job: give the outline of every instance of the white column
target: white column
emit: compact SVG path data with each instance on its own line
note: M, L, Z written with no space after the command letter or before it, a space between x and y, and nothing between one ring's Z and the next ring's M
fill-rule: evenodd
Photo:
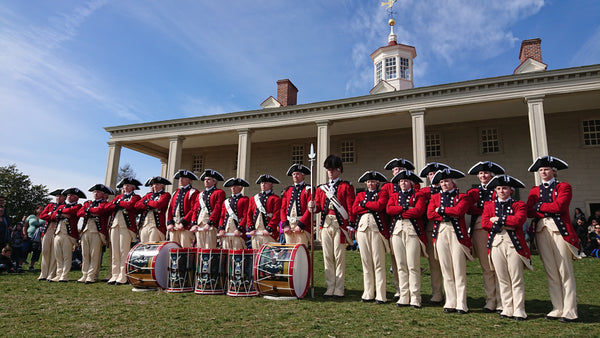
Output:
M548 149L546 132L543 103L544 95L540 95L536 96L525 97L525 100L528 106L528 113L530 133L530 137L532 152L532 164L538 157L548 155ZM535 178L536 185L541 184L541 180L536 173Z
M174 180L173 179L172 177L168 177L168 167L167 163L168 159L160 159L161 165L160 174L161 176L166 178L170 181Z
M119 166L120 156L122 146L119 143L110 141L108 144L109 147L107 164L105 176L105 180L104 184L110 187L115 188L116 186Z
M412 125L413 155L413 159L416 169L417 174L421 169L423 169L426 163L426 157L425 134L425 123L424 119L425 109L421 109L417 110L410 110Z
M252 130L246 128L244 129L238 129L238 144L237 167L237 176L243 179L248 180L250 173L251 147L251 138Z
M173 178L175 174L181 167L182 152L182 148L184 137L178 136L170 137L169 142L169 152L167 166L167 179L171 180L173 184L165 187L166 190L171 193L178 188L178 181Z
M330 121L324 120L326 121L317 121L317 137L316 162L313 170L317 173L315 177L316 179L315 185L318 185L324 183L328 180L326 171L323 168L323 164L325 160L330 153L330 135L329 126L331 125Z

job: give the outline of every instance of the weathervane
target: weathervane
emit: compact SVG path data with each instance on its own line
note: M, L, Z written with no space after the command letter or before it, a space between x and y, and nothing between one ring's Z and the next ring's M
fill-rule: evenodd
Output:
M390 34L388 37L388 42L392 44L396 43L397 38L393 30L393 28L395 24L396 23L394 18L393 17L395 13L393 9L393 5L395 4L397 0L388 0L385 2L381 2L381 6L387 6L386 10L388 11L389 17L388 24L390 27Z
M381 6L387 6L386 11L387 9L390 19L393 19L393 14L395 13L393 10L393 6L396 2L398 0L389 0L386 2L381 2Z

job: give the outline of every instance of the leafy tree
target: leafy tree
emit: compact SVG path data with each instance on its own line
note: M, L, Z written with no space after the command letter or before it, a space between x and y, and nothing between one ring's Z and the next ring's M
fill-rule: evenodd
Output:
M127 163L122 166L119 169L117 177L117 182L119 182L124 178L129 177L136 178L136 174L135 172L129 163Z
M7 166L0 166L0 195L4 195L6 200L5 207L11 224L14 224L22 219L23 215L28 215L34 212L36 206L40 204L46 205L51 200L48 196L49 192L45 185L33 185L28 175L21 172L17 169L16 164L12 164Z

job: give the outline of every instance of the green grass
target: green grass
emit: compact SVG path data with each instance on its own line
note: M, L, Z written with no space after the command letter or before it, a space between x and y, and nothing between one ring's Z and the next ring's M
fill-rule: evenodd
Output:
M551 310L545 275L539 256L533 256L534 271L525 271L526 307L529 319L523 323L501 318L496 314L481 313L484 301L481 271L477 262L469 262L467 268L469 307L471 311L468 315L444 314L441 307L428 305L431 292L428 272L424 273L422 278L423 308L419 310L408 308L397 308L393 302L382 305L360 303L362 291L362 276L359 252L347 252L347 272L346 297L341 300L331 300L320 297L325 292L321 251L315 253L315 299L308 296L302 300L284 301L267 300L261 297L241 298L222 296L202 296L191 293L181 294L161 292L131 292L131 286L110 286L103 283L88 285L74 283L82 274L78 271L71 272L71 283L50 283L36 281L39 271L0 275L0 289L3 307L0 311L0 331L3 336L217 336L290 336L294 337L313 336L396 336L405 334L424 336L600 336L600 295L598 291L600 273L600 260L587 258L573 263L577 281L579 322L566 324L544 319L545 314ZM388 300L393 296L393 281L388 272ZM101 277L107 275L107 256L105 256ZM428 267L424 258L422 267Z

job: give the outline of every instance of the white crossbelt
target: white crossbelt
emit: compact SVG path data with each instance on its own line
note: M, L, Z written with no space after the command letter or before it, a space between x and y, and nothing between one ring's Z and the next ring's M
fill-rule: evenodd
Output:
M271 213L267 213L265 208L261 201L260 200L259 194L257 194L253 196L257 207L259 211L268 217L270 218L274 215Z
M318 187L323 191L324 191L326 195L330 200L333 205L340 214L344 220L348 220L349 216L347 212L343 206L341 204L334 194L334 192L325 185L322 185Z

